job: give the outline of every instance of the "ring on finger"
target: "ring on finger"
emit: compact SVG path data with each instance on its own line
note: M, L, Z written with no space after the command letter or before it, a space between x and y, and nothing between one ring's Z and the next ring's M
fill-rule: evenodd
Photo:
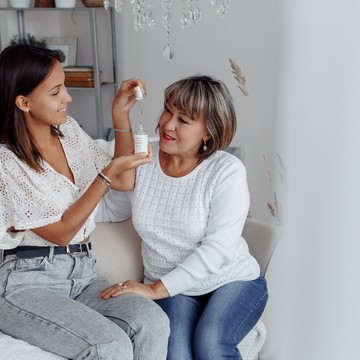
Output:
M116 284L118 288L119 287L121 289L125 289L127 287L125 283L121 282Z

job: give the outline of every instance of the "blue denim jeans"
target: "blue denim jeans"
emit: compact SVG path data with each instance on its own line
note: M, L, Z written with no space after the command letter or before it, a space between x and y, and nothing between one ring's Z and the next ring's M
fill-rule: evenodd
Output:
M188 296L180 294L170 298L159 300L157 302L169 317L171 331L169 340L167 360L212 360L231 359L238 360L242 358L237 346L249 331L254 327L264 310L268 297L266 282L262 276L252 281L235 281L227 284L208 294L200 296Z
M3 332L37 346L43 349L70 359L105 360L126 359L153 360L166 359L167 343L169 332L169 320L159 306L152 301L138 295L130 294L104 300L99 297L100 291L109 285L98 277L94 271L95 260L86 254L58 255L25 259L17 259L14 255L8 256L0 266L0 327Z

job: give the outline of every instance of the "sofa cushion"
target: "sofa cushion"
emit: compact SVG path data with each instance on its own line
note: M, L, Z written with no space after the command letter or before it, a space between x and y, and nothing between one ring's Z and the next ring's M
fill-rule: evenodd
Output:
M21 340L16 339L3 333L0 330L0 358L10 360L64 360L65 358L48 352Z
M90 238L92 243L92 251L97 261L96 265L98 274L112 284L118 282L131 279L133 280L142 281L143 277L143 268L141 256L141 241L139 236L133 227L131 219L118 223L98 223Z

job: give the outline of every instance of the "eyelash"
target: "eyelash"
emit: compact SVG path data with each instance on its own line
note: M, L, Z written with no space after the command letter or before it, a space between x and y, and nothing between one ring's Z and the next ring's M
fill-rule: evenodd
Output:
M181 118L179 118L180 121L185 124L189 125L189 122ZM172 113L165 105L164 109L166 112L172 114Z

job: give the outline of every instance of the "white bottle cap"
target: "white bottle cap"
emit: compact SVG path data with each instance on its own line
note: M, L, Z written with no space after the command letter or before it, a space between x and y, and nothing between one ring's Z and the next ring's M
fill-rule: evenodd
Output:
M143 97L143 93L140 87L138 86L136 86L135 89L135 96L136 100L142 100L144 96Z

